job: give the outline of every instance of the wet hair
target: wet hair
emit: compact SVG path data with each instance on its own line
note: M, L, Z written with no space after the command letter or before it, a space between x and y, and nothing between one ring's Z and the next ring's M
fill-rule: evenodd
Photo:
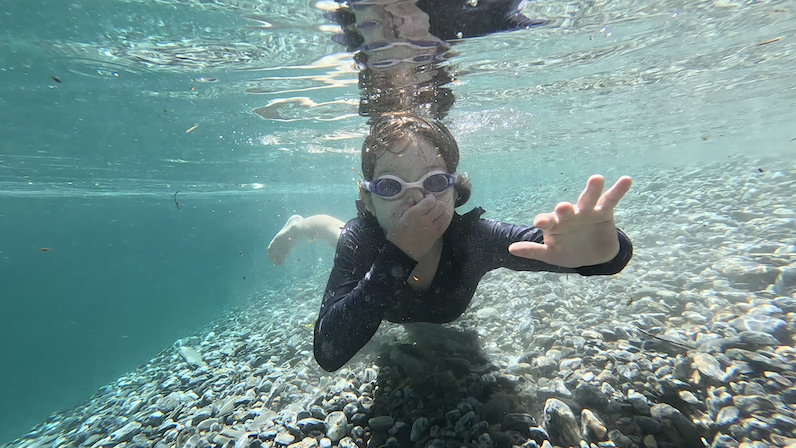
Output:
M435 120L427 120L416 115L407 113L399 112L384 114L374 122L369 133L365 139L361 150L362 172L365 180L372 181L377 160L387 151L400 155L408 146L403 142L407 139L411 141L419 137L426 140L434 145L445 163L446 168L449 173L455 173L459 162L459 150L458 145L451 133L444 125ZM471 194L471 185L467 174L458 175L454 188L457 193L457 198L454 206L458 207L466 203Z

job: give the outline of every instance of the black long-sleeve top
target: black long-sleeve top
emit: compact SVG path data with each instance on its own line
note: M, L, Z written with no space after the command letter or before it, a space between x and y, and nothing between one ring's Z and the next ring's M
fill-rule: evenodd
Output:
M442 252L436 274L428 290L418 291L406 283L417 263L388 240L375 218L361 214L347 223L341 232L332 269L314 331L314 354L319 365L327 371L335 371L351 359L373 336L383 319L397 323L420 322L444 323L454 320L463 313L471 301L479 281L487 272L502 267L520 271L544 271L587 275L610 275L620 272L632 257L632 245L625 234L617 229L620 246L619 253L607 263L577 268L566 268L511 255L507 248L512 243L522 241L543 243L542 231L534 227L520 226L479 218L484 209L476 208L464 215L454 214L451 224L444 234Z

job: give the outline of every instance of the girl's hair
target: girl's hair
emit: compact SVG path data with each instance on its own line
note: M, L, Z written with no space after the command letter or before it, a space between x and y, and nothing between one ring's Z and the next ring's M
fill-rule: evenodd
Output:
M388 151L398 155L406 149L405 140L411 141L419 137L423 138L434 145L445 163L448 173L455 173L459 162L459 149L456 141L447 128L436 120L428 120L409 113L396 112L382 115L372 126L370 132L366 137L361 150L362 173L366 181L373 180L376 162L381 155ZM467 202L471 194L471 187L469 179L466 173L458 176L454 189L458 193L455 208Z

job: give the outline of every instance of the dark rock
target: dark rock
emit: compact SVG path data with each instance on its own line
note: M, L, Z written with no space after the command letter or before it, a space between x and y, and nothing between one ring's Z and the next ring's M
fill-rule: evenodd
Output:
M780 392L779 396L783 402L790 404L796 404L796 387L791 387L781 392Z
M776 338L767 333L759 331L741 331L738 335L744 345L744 348L752 350L768 346L777 346L781 345L780 341Z
M508 413L503 420L503 429L506 431L516 431L525 437L530 439L530 427L535 427L537 424L533 416L529 414L517 413Z
M484 404L483 419L492 424L502 422L507 414L509 407L509 400L505 395L497 394Z
M372 431L381 432L387 431L395 422L392 416L380 416L379 417L375 417L368 420L368 425Z
M368 415L364 413L355 413L351 418L351 423L355 425L356 426L363 426L361 427L367 426L367 423L369 419Z
M312 405L309 407L309 411L311 416L320 420L324 420L327 416L328 415L323 409L323 408L317 405Z
M694 424L677 409L667 404L656 404L651 407L650 412L651 416L660 422L662 427L662 431L667 434L672 441L679 444L682 448L704 448L701 439L701 435Z
M740 337L736 336L731 337L726 337L708 340L700 344L697 349L699 352L710 353L720 353L732 348L746 348Z
M574 401L584 408L593 409L599 411L605 410L608 406L609 400L607 396L602 392L600 388L595 385L584 383L577 386L574 393Z
M766 411L775 409L775 405L768 398L758 395L750 395L748 396L735 396L733 399L734 405L742 412L746 414L750 414L757 411Z
M656 419L649 417L642 416L638 416L634 418L634 422L639 428L643 434L654 434L658 433L661 429L661 425Z
M634 445L633 441L628 437L618 430L613 430L608 433L609 438L618 448L632 448Z
M539 427L530 427L529 430L529 439L533 440L541 446L545 440L549 440L549 436L543 428Z
M511 448L513 444L513 440L511 436L505 432L497 431L491 431L487 433L493 444L494 448ZM488 447L489 445L486 439L485 441Z
M725 354L728 358L743 361L748 363L756 368L763 370L770 370L779 372L788 371L790 370L790 366L785 362L769 358L758 353L747 350L739 349L728 349Z

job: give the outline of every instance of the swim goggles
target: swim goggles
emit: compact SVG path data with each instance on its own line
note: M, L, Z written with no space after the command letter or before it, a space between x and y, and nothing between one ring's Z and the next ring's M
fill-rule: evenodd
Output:
M360 185L369 191L385 199L398 199L408 188L421 188L430 193L438 194L445 191L455 184L458 175L448 173L443 170L433 170L425 175L415 182L406 182L402 179L396 176L390 175L384 175L372 181L362 181Z

